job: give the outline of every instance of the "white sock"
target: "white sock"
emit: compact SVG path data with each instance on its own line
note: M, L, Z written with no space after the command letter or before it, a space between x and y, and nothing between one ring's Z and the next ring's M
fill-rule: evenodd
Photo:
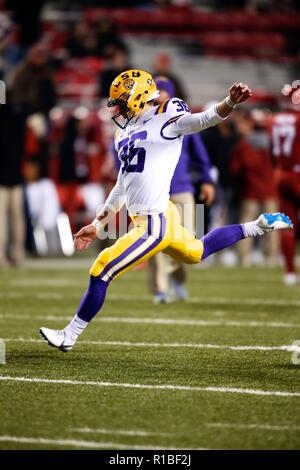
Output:
M265 232L258 226L256 221L252 221L250 222L249 222L242 224L242 228L245 238L250 237L254 237L263 235Z
M67 336L70 338L72 342L77 340L78 336L82 333L89 323L79 318L76 313L76 315L75 316L67 326L64 330Z

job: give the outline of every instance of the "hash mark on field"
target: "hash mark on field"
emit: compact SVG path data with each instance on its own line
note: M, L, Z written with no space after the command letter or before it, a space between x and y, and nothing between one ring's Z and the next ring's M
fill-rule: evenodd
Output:
M252 424L218 423L205 423L205 426L209 427L222 428L243 429L248 429L250 430L255 429L275 431L300 431L300 426L290 425L281 425L259 424Z
M80 447L93 449L97 448L100 449L109 449L116 448L114 449L135 450L145 450L165 449L173 450L177 448L176 446L172 447L160 447L153 445L152 446L146 445L130 445L118 443L110 442L98 442L81 440L69 439L57 439L45 438L8 436L2 435L4 436L0 436L0 442L5 442L31 444L50 445L57 446L76 447ZM198 449L201 450L207 450L205 449Z
M215 349L239 351L277 351L300 352L300 347L293 344L289 345L272 346L258 345L224 345L214 344L192 343L180 343L176 342L172 343L138 342L122 341L113 341L91 340L82 340L79 344L90 345L115 346L134 347L166 348L183 348L206 349ZM44 343L45 339L25 338L2 338L4 342L12 342L35 343Z
M106 429L98 428L94 429L88 428L71 428L70 431L79 432L77 433L106 434L116 435L131 436L137 436L141 437L152 436L170 436L173 434L169 433L161 433L151 432L139 430L134 430Z
M169 390L189 392L202 392L225 393L248 395L268 396L285 397L300 397L300 392L279 391L263 390L243 388L227 387L218 387L212 386L208 387L190 386L167 384L162 385L158 384L121 383L94 381L89 380L85 381L68 379L51 379L35 377L28 377L6 376L0 376L0 381L26 382L31 383L59 384L68 385L84 385L100 387L109 387L134 389L157 390Z
M233 320L202 320L182 319L164 318L130 317L104 316L93 319L93 323L97 322L106 323L118 323L141 324L175 325L188 326L218 326L241 327L261 327L284 328L300 328L300 323L280 322L241 321ZM50 315L33 315L4 314L0 314L0 319L26 320L53 321L70 321L74 316Z

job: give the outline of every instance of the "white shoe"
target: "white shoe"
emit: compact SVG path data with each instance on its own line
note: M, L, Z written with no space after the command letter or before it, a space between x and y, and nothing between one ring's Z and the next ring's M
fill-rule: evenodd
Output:
M57 348L61 351L65 352L69 352L71 350L75 343L75 341L72 342L70 339L66 337L65 330L55 330L44 327L43 326L40 330L40 332L41 336L46 340L51 347L53 347Z
M299 283L299 278L297 274L292 272L288 273L287 272L284 276L284 284L288 286L290 286L295 285Z
M256 221L257 226L264 232L270 232L274 230L281 229L291 229L293 228L293 224L291 220L288 216L281 212L277 212L279 213L267 213L261 214L257 220Z

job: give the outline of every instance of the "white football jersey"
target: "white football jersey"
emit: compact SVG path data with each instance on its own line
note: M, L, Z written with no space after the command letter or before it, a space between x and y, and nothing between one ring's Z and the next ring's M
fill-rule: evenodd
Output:
M125 198L125 203L129 214L147 214L164 212L168 207L170 184L181 153L183 135L170 136L168 127L183 115L191 113L185 102L177 98L171 98L160 105L152 108L139 117L137 121L129 123L125 129L117 131L115 142L115 146L121 165L119 176Z

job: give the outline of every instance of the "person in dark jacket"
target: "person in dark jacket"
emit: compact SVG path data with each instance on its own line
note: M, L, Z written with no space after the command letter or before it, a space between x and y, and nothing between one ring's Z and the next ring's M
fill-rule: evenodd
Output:
M0 105L0 268L4 268L9 266L10 262L16 265L20 264L24 257L25 233L24 198L22 184L22 160L24 152L25 140L26 114L8 101L6 105ZM10 232L10 238L9 251L7 254L8 240L8 235Z

